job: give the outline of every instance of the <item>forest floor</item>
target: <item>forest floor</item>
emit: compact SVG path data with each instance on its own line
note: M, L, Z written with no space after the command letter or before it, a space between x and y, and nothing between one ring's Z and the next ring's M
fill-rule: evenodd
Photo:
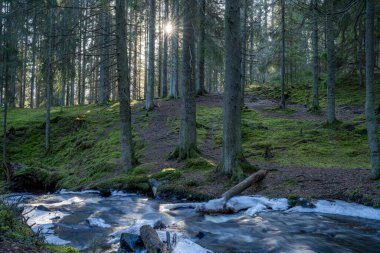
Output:
M244 194L259 194L274 197L302 196L306 198L325 199L343 199L376 205L380 204L380 182L370 181L370 170L366 168L325 167L321 168L298 164L288 165L276 162L271 159L255 159L251 156L247 159L256 167L271 171L262 183L245 191ZM149 114L147 127L139 131L146 145L141 159L142 163L154 163L157 171L167 168L174 168L181 169L185 164L181 162L167 160L167 155L177 146L178 132L170 126L168 119L176 119L179 114L179 101L171 101L157 100L155 111ZM245 104L248 109L252 109L270 118L280 118L288 120L317 121L324 122L323 115L310 114L303 105L295 104L288 104L289 111L285 113L276 109L278 104L276 100L263 99L247 95ZM182 185L188 185L189 191L195 194L204 194L216 197L221 195L232 182L217 173L210 173L205 177L204 171L185 171L183 176L186 182ZM221 147L213 141L214 135L212 127L206 127L207 133L198 141L200 154L212 164L216 165L221 159ZM197 98L197 105L203 107L207 115L207 108L222 108L223 98L219 95L210 95ZM337 109L337 117L341 120L348 120L363 113L362 107L343 107ZM334 156L333 152L329 155Z
M156 99L154 110L147 113L144 109L142 102L134 101L132 105L133 127L136 156L139 162L134 169L126 173L120 169L120 140L118 110L118 103L110 103L105 106L92 105L57 108L52 108L52 136L50 153L44 151L44 109L12 109L9 114L9 127L14 131L8 138L8 155L15 168L14 181L9 190L15 191L50 192L63 188L72 190L93 189L120 189L151 194L151 178L160 181L160 197L186 198L192 200L200 200L218 197L237 181L220 174L217 170L218 164L221 159L222 137L223 99L221 95L214 94L197 98L197 140L200 156L186 161L168 160L169 154L175 150L178 141L180 100ZM248 190L243 194L256 194L278 197L298 196L312 199L342 199L380 207L380 181L370 181L369 152L363 107L358 103L341 103L337 108L337 117L341 121L331 126L325 124L323 111L319 114L311 114L301 103L289 103L287 110L279 110L276 98L265 97L256 92L247 92L245 100L246 107L242 112L242 133L244 156L254 167L243 169L243 176L247 176L260 168L271 171L261 184ZM4 181L0 181L0 192L4 187Z
M0 179L0 192L13 191L50 192L63 188L72 190L95 189L103 190L117 189L145 193L152 196L151 184L153 179L159 181L159 197L172 199L205 200L218 197L238 181L218 173L217 169L221 156L222 141L223 97L218 94L197 97L197 137L199 156L186 161L167 160L169 155L175 149L178 141L180 100L155 99L155 109L147 113L142 102L134 101L132 105L132 115L135 149L139 164L127 173L120 169L120 140L118 110L118 103L111 103L105 106L87 105L52 109L52 148L48 154L44 149L44 109L11 109L9 115L8 157L15 169L13 177L14 181L10 186ZM331 126L325 125L324 110L319 114L311 114L305 106L297 102L289 103L287 110L279 110L277 98L260 96L258 92L247 92L245 99L245 108L242 112L242 138L245 158L253 165L249 168L243 168L243 177L249 175L259 169L265 169L270 172L261 183L244 191L243 194L256 194L271 197L302 197L310 199L340 199L380 207L380 181L370 181L369 152L363 107L359 103L341 103L337 108L337 118L341 121ZM25 252L42 252L40 248L29 244L25 246L15 240L2 240L0 235L0 247L25 249ZM17 226L8 238L29 238L28 233L23 226ZM57 248L47 248L45 252L76 252L71 248ZM10 220L7 208L0 210L0 219Z

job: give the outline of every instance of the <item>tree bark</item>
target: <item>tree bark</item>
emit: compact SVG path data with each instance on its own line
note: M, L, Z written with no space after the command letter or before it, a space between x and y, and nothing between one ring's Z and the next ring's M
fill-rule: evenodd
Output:
M108 20L108 14L107 1L103 1L101 5L100 23L101 29L100 28L101 32L100 55L100 75L98 93L98 103L101 104L105 104L107 101L107 90L108 88L107 71L108 66L107 65L107 60L108 40L107 27L108 23L107 18Z
M336 121L335 108L335 52L334 37L333 16L334 4L332 0L327 2L328 7L328 11L326 20L326 24L327 56L327 76L328 74L327 81L327 123L330 124L334 123Z
M366 123L367 127L368 139L370 149L370 153L371 163L372 171L371 169L373 179L380 179L380 150L376 119L375 106L374 75L374 21L375 5L374 0L366 0L366 33L365 37L366 55L366 103L365 107L366 115Z
M49 17L49 28L48 49L48 53L47 72L48 70L47 77L47 88L46 95L47 93L46 112L45 133L45 148L46 152L50 152L50 114L52 99L52 68L53 46L53 36L54 26L53 28L54 20L54 10L55 6L54 1L56 0L50 0L49 3L50 14Z
M317 0L313 0L312 2L313 14L313 28L312 37L313 59L313 88L312 92L313 96L312 106L312 110L315 111L319 110L319 69L318 48L318 17L317 8L318 4Z
M154 106L153 100L154 96L154 84L155 68L154 64L155 58L155 21L156 23L155 16L155 0L149 0L149 20L148 29L149 37L148 48L149 46L148 53L148 68L146 93L145 108L147 110L153 110Z
M167 56L168 50L168 36L170 35L164 32L163 33L164 39L163 46L163 50L162 69L162 85L161 83L162 89L162 96L163 98L167 97L167 76L168 54ZM169 0L164 0L164 16L165 14L164 26L166 26L168 24L169 20Z
M198 2L199 8L198 7L199 29L198 38L197 59L197 65L196 72L197 70L196 79L197 95L203 95L206 93L204 81L205 77L205 25L206 27L205 18L206 4L206 0L199 0Z
M241 86L240 82L241 68L241 45L240 22L240 5L239 1L233 0L226 0L225 5L225 76L224 99L223 141L223 157L221 169L223 173L231 175L238 169L240 160L242 155L241 134Z
M195 95L196 91L195 84L195 36L194 27L196 23L195 19L196 17L197 5L196 1L185 1L184 4L183 33L183 73L181 95L180 122L179 149L178 151L179 159L186 159L191 157L193 152L196 150L196 108Z
M244 97L246 82L246 63L247 43L247 18L248 4L248 0L242 0L241 14L241 45L241 53L242 57L241 62L241 81L240 79L241 87L241 103L242 109L244 106Z
M169 97L175 98L178 97L178 62L179 64L178 55L178 23L179 5L178 0L173 0L172 9L173 16L172 17L174 30L172 35L171 38L171 58L170 79L170 86Z
M36 63L36 54L37 34L37 17L36 10L34 10L33 25L33 29L32 48L32 62L31 77L30 96L30 108L34 108L34 95L35 83Z
M281 96L280 107L283 109L287 108L286 107L285 94L285 0L281 0Z
M118 84L118 88L120 107L120 115L121 137L122 165L124 171L129 171L132 167L133 156L132 141L131 113L130 102L130 84L128 76L128 68L127 47L125 41L127 40L126 35L126 8L124 0L116 0L116 32L117 54L117 62Z

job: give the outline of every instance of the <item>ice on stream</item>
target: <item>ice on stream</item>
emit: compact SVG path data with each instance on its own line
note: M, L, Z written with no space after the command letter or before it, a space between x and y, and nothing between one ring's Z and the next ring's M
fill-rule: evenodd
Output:
M333 201L321 200L312 202L316 208L307 208L299 206L289 208L287 199L283 198L272 199L260 196L240 196L231 198L226 204L223 199L215 199L207 202L195 203L188 203L166 204L158 201L156 209L149 205L143 205L145 214L129 213L135 217L131 224L129 214L115 223L115 220L107 218L103 213L108 213L108 209L115 207L107 206L101 207L97 209L91 215L86 217L87 222L89 226L104 229L111 229L114 233L110 235L108 245L118 245L121 233L125 232L139 235L141 226L146 225L153 225L158 219L162 219L168 225L171 239L176 232L177 242L172 252L190 253L194 252L201 253L207 253L211 251L204 248L192 241L183 234L177 231L171 230L170 226L177 222L179 218L172 217L166 221L165 216L175 209L188 208L199 210L204 210L215 211L220 210L226 207L236 213L235 214L223 215L204 215L205 222L222 223L243 217L249 219L255 219L260 212L265 212L273 210L286 212L315 213L339 215L377 220L380 220L380 209L377 209L358 204L341 201ZM35 196L27 195L10 196L4 199L8 202L20 202L19 198L32 199L26 204L21 204L24 209L24 213L35 232L40 232L50 244L63 245L73 243L60 238L53 233L56 225L60 223L63 218L69 215L73 215L74 209L83 207L89 204L102 205L104 198L101 197L98 191L73 192L62 190L57 194L45 195L34 199ZM137 195L119 191L111 191L111 195L114 199L115 203L123 199L128 200L128 198ZM166 240L166 231L157 230L158 234L162 240ZM148 199L138 198L147 202L151 202ZM146 208L152 208L149 212Z
M380 220L380 209L378 209L358 204L354 203L350 203L338 200L332 201L324 200L320 200L313 203L316 208L306 208L299 206L294 207L288 210L290 212L306 212L310 213L311 212L327 214L341 215L361 218L377 220Z
M53 224L69 214L59 211L46 211L40 210L33 206L25 206L24 212L26 213L27 221L27 225L32 226L32 230L36 233L42 234L44 237L47 243L57 245L66 245L71 242L64 240L53 234L55 225Z
M223 198L218 199L214 199L207 202L195 203L187 203L169 204L164 206L168 210L172 210L182 208L192 208L201 211L212 212L216 212L225 208L234 212L238 212L244 210L246 210L245 214L251 216L252 216L262 211L269 210L283 211L288 209L288 203L287 199L283 198L275 199L269 199L264 197L258 196L241 196L237 197L234 197L225 203Z
M244 215L250 216L254 216L259 213L265 211L273 210L277 211L298 212L318 213L325 214L330 214L354 217L377 220L380 220L380 209L378 209L354 203L350 203L338 200L331 201L325 200L320 200L312 202L315 206L315 208L308 208L300 206L289 208L287 199L283 198L271 199L259 196L240 196L231 198L226 204L223 199L215 199L207 202L195 203L186 203L168 204L164 206L164 209L171 210L183 208L192 208L199 211L216 212L224 207L236 213L244 210Z
M90 226L94 227L109 228L112 226L110 225L105 223L105 222L102 218L98 218L90 217L91 218L87 218L87 220Z
M87 194L100 194L100 191L96 190L87 190L76 192L78 191L67 191L66 189L62 189L58 191L55 193L60 194L74 194L78 195Z

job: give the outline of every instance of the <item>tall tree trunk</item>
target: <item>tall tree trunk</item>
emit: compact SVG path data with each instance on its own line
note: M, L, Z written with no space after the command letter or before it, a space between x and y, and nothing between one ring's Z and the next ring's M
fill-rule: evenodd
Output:
M206 12L206 0L199 0L198 2L199 6L198 10L199 20L198 46L197 51L198 51L197 56L197 65L196 72L197 70L196 79L197 95L203 95L206 93L204 81L205 81L205 30L206 22L205 18Z
M241 133L241 86L240 82L241 68L241 45L240 22L240 5L239 1L233 0L226 0L225 5L225 76L224 99L223 139L223 143L222 164L221 169L223 173L231 175L239 168L239 160L242 154Z
M67 81L67 76L68 70L67 72L68 64L68 42L65 37L62 42L63 52L63 56L61 60L61 68L62 82L60 98L60 106L65 106L66 95ZM63 11L65 11L63 17L63 27L62 32L66 34L69 34L69 30L67 26L67 19L66 10Z
M20 97L19 106L20 108L24 108L25 106L26 88L27 84L26 85L27 79L27 67L28 49L28 31L29 33L28 18L25 22L26 29L26 33L24 39L24 50L23 61L22 74L23 78L21 87L20 92Z
M4 100L3 123L3 162L7 162L7 126L8 108L8 101L9 89L8 85L9 81L9 69L8 64L5 64L4 69L5 74L4 87ZM5 63L9 62L9 55L7 51L3 49L2 51L3 51ZM5 47L6 49L9 45L7 42Z
M149 20L148 31L149 35L148 64L147 85L145 105L145 109L149 111L149 110L153 110L154 106L153 100L154 96L154 84L155 68L154 64L155 60L155 21L156 23L155 16L155 0L149 0Z
M75 78L76 74L75 69L76 71L75 64L75 55L73 55L71 61L72 61L71 65L70 78L71 76L70 85L70 106L72 106L74 105L75 91ZM80 76L80 73L79 74Z
M36 54L37 34L37 19L36 10L34 10L33 27L32 49L32 63L31 76L30 95L30 108L34 108L34 96L35 82L36 62Z
M162 93L161 95L162 74L162 57L163 49L162 51L163 43L163 39L164 33L162 32L163 28L162 23L162 0L159 0L158 3L158 11L159 9L158 16L158 60L157 58L158 63L157 65L158 71L157 69L158 74L157 95L159 97L161 97Z
M108 39L109 34L107 33L108 31L107 27L108 21L107 22L108 17L108 14L107 1L103 1L101 9L100 20L101 27L101 31L102 35L101 34L100 53L100 75L98 93L98 103L101 104L105 104L107 101L107 92L108 87L107 82L108 84L107 75L108 68L107 63L107 59Z
M45 133L45 148L46 152L50 152L50 113L52 101L52 68L53 46L53 35L54 27L53 29L54 19L54 11L55 5L54 0L50 0L49 3L50 14L49 15L49 27L48 48L48 52L47 73L47 85L46 94L47 98L46 107L46 112Z
M366 103L365 107L366 115L366 123L367 127L368 139L370 149L370 153L372 172L372 179L380 179L380 149L375 110L374 72L374 21L375 5L374 0L366 0L366 33L365 37L366 57Z
M359 16L354 27L354 35L356 44L357 54L358 73L359 75L359 87L363 87L363 50L362 46L363 42L361 31L360 18L361 15L359 15Z
M333 1L328 1L328 11L326 21L326 25L327 59L327 117L327 123L331 124L336 121L335 108L335 50L334 39L333 15L334 5Z
M164 38L163 49L162 69L162 97L167 97L167 77L168 55L167 56L168 48L168 40L169 34L164 32L163 33ZM169 0L164 0L165 9L164 10L165 19L164 22L164 26L168 25L169 19Z
M313 14L313 28L312 37L313 59L313 86L312 95L313 93L312 110L314 111L318 111L319 109L319 86L318 82L319 78L319 69L318 48L318 17L317 8L318 4L317 0L313 0L312 2Z
M136 25L135 24L134 35L134 43L133 66L133 87L134 85L133 96L136 101L138 99L139 87L137 79L138 77L138 61L137 57L138 53L138 46L137 46L139 42L138 32L138 28L139 26L137 22L137 13L134 13L134 22Z
M244 107L244 94L246 83L246 63L247 43L247 18L248 0L241 0L242 2L241 15L241 56L242 54L241 63L241 81L240 79L241 87L241 106Z
M170 79L170 88L169 97L175 98L178 97L178 62L179 64L178 55L178 27L179 9L179 5L178 0L173 0L172 9L173 16L172 17L174 30L172 35L171 38L171 58Z
M80 95L78 98L78 104L82 105L83 104L85 103L86 87L86 79L87 73L86 69L87 61L86 53L87 39L87 22L88 24L87 18L86 19L85 17L84 24L82 50L82 55L83 53L82 60L82 79L81 77L82 82L81 84L77 84L81 86L81 90ZM85 6L84 15L86 17L87 17L88 9L87 11L88 3L88 1L85 1L84 8Z
M121 139L122 157L122 166L125 171L131 170L132 166L133 155L132 144L132 134L131 119L130 96L130 84L128 74L128 68L127 47L125 41L127 40L126 35L126 8L124 0L116 0L116 32L117 54L118 87L120 106Z
M184 1L183 32L183 71L181 95L180 122L179 149L178 151L179 159L186 159L192 157L196 149L196 108L195 95L196 91L195 84L195 61L194 57L195 53L195 33L194 28L196 23L197 1Z
M146 101L147 96L148 78L148 56L149 52L148 48L149 40L149 23L148 21L149 17L148 17L145 22L145 44L144 49L145 47L144 54L144 71L145 69L144 78L144 98ZM148 7L147 14L149 9ZM149 15L148 13L147 15Z
M281 0L281 96L280 107L283 109L287 108L286 107L285 94L285 0Z
M35 106L36 108L40 107L41 101L41 84L39 83L38 82L36 78L36 84L35 82L36 90L36 101ZM42 36L38 36L38 43L39 55L43 54L42 53L41 38L41 37Z

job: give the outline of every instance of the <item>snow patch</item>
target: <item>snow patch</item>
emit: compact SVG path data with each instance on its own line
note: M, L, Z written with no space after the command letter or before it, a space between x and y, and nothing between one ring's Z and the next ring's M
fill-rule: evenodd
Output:
M290 212L299 212L316 213L331 214L347 216L363 218L369 219L380 220L380 209L377 209L370 207L354 203L350 203L338 200L334 201L320 200L313 203L317 207L313 208L306 208L299 206L294 207L288 210Z
M71 243L71 241L64 240L55 235L45 235L44 238L45 236L45 240L48 244L59 245L66 245Z
M112 226L110 225L105 223L105 221L101 218L95 218L91 217L86 219L90 226L94 227L109 228Z
M122 191L116 190L112 190L111 192L111 196L120 196L124 197L133 196L137 196L137 194L129 193Z
M244 214L248 216L253 216L260 212L261 212L267 209L268 208L264 205L260 203L257 204L257 205L246 210Z
M244 210L246 210L244 214L248 216L253 216L260 212L268 210L284 211L287 210L290 212L301 212L331 214L347 216L370 219L380 220L380 209L370 207L354 203L350 203L338 200L334 201L320 200L312 203L317 207L313 208L309 208L298 206L289 209L288 202L286 198L271 199L259 196L237 196L239 197L234 197L227 202L225 207L234 212L238 212ZM214 199L207 202L199 203L188 203L168 204L163 206L164 209L169 210L173 210L181 208L192 208L201 211L217 212L218 210L222 210L224 206L224 201L221 197L220 199Z
M57 222L64 217L69 214L58 211L45 211L36 209L32 206L27 206L25 209L26 216L28 219L27 224L32 227L33 231L41 233L44 237L47 243L57 245L66 245L70 243L70 241L63 240L54 234L54 222Z
M78 192L72 191L67 191L66 189L62 189L58 191L57 190L57 194L100 194L100 191L96 190L86 190Z
M279 211L280 210L288 210L288 204L287 199L283 198L277 199L269 199L264 197L256 196L241 196L237 197L233 197L225 204L223 199L223 198L211 200L205 203L200 203L196 206L196 210L201 211L211 211L209 212L216 211L224 209L224 204L226 209L232 210L234 212L238 212L244 210L251 209L250 214L254 211L258 212L270 209Z
M160 207L160 211L168 210L185 209L194 209L199 205L203 203L198 203L192 202L194 203L185 203L167 204L161 204Z

